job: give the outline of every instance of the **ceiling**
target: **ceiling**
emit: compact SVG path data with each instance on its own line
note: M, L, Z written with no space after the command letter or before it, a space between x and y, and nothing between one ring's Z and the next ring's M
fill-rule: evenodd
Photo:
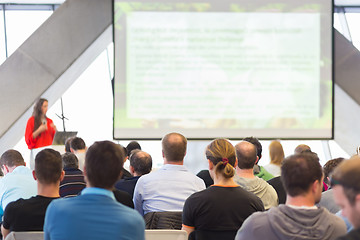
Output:
M334 0L335 7L336 6L360 6L360 0Z
M64 0L0 0L0 4L5 4L9 3L16 4L61 4L66 1Z
M0 0L0 4L8 3L17 4L61 4L66 1L64 0ZM360 0L334 0L334 2L335 6L339 6L350 7L359 6L360 8Z

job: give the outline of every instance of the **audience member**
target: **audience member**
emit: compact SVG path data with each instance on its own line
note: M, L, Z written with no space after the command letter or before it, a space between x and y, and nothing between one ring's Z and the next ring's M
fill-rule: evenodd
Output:
M59 184L64 175L60 153L52 149L44 149L37 154L35 158L35 169L33 172L33 176L37 183L37 196L26 199L21 198L8 204L4 212L3 223L1 229L4 240L8 234L13 231L43 231L44 219L46 210L51 201L59 197Z
M264 207L262 201L252 193L246 191L236 184L233 178L235 171L234 167L236 162L235 150L232 144L227 139L215 139L206 147L206 157L208 161L210 175L214 180L214 185L202 191L192 194L186 201L183 210L183 225L182 229L187 231L189 234L195 230L195 235L201 235L202 239L223 239L221 240L229 239L233 240L237 231L247 217L257 211L263 211Z
M60 183L60 196L63 197L73 197L78 195L86 186L86 184L84 178L83 172L79 169L78 160L75 154L71 153L63 153L62 158L63 170L65 171L65 175L63 179Z
M133 150L141 150L141 148L140 144L136 141L131 141L126 147L127 152L127 156L130 157L130 154L131 156Z
M124 166L122 169L121 175L121 179L125 179L133 177L133 176L127 169L126 170ZM118 144L122 147L120 148L123 148L124 153L125 153L123 161L125 165L126 160L127 162L128 156L127 148L126 148L120 144Z
M70 137L66 139L65 144L65 152L70 153L71 151L70 146L71 140L75 137Z
M82 171L84 171L85 156L87 148L85 143L83 139L79 137L74 137L70 142L70 151L75 154L78 160L79 169Z
M242 141L235 146L238 163L236 167L236 175L234 179L237 184L238 184L246 190L253 193L261 199L263 203L266 210L270 208L278 205L278 197L275 189L264 180L254 175L253 168L258 159L256 146L251 143L246 141Z
M328 189L328 190L323 192L322 194L321 201L317 204L327 209L332 213L336 213L340 211L340 207L336 204L333 195L333 191L332 189ZM333 171L344 159L345 158L338 158L330 160L323 166L324 176L324 183L330 188L331 188L330 183L330 176Z
M247 137L242 140L244 141L252 143L256 147L257 151L257 154L258 158L255 164L253 169L254 175L267 181L273 178L274 176L268 172L265 168L259 165L258 164L260 160L262 157L262 146L260 142L257 138L253 137Z
M295 154L300 154L304 152L311 152L311 149L308 145L304 144L300 144L295 148L294 153Z
M280 168L285 155L284 154L283 148L280 142L278 141L272 141L269 146L270 163L269 164L264 166L265 169L271 174L275 177L281 176L280 175L281 173Z
M113 193L115 197L116 201L124 205L133 209L134 209L134 204L132 200L132 198L130 194L124 191L114 188L113 191Z
M330 188L331 188L330 177L333 172L338 165L342 162L343 162L344 158L340 158L342 157L338 158L337 158L327 161L323 167L324 177L324 181L326 185Z
M37 193L37 186L36 182L33 177L31 170L25 166L25 162L20 152L11 149L2 154L0 161L1 168L5 176L0 180L0 220L3 215L3 212L8 204L9 203L17 200L20 198L26 199L36 195Z
M145 226L144 221L140 215L134 210L127 207L115 201L114 195L112 191L123 166L124 152L117 144L109 141L104 141L100 142L95 142L87 151L85 162L85 169L84 173L87 184L87 188L83 190L79 196L71 198L64 198L53 201L49 206L46 213L44 228L44 240L54 240L61 239L74 240L85 239L89 240L108 239L144 240L144 232Z
M353 226L353 230L346 235L337 239L341 240L345 240L360 239L360 157L356 155L349 160L343 161L334 171L331 178L331 183L333 191L335 202L339 205L342 210L342 215L348 219Z
M285 159L281 168L281 177L287 193L287 197L286 204L278 207L272 208L267 212L261 213L255 213L246 220L238 232L235 240L249 239L256 240L262 240L295 239L300 240L304 239L331 240L336 238L346 233L345 223L338 217L330 213L324 208L315 206L315 203L320 201L322 189L323 175L321 166L316 155L304 153L293 155Z
M133 150L132 149L132 153L130 156L130 171L131 173L134 177L119 180L115 185L115 189L122 190L128 193L133 197L134 189L137 182L140 177L151 172L152 164L152 160L151 155L143 151L137 149Z
M277 176L267 181L275 190L278 196L278 203L281 204L285 204L286 200L286 192L283 186L283 184L280 176Z
M185 200L192 194L195 192L205 189L205 185L203 181L188 171L183 164L187 146L187 139L182 135L178 133L168 133L162 140L162 153L164 161L164 165L158 170L140 177L135 187L133 201L134 201L135 209L139 211L140 214L144 215L150 212L175 211L182 211Z
M214 182L210 175L210 174L209 170L201 170L196 176L202 179L204 182L206 186L206 188L207 188L212 185L214 184Z

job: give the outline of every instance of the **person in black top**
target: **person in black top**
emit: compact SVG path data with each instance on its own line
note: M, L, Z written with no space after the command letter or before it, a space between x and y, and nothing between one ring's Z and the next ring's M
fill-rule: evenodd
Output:
M202 236L202 239L221 239L225 240L234 238L237 231L248 216L257 211L264 211L264 207L262 201L252 193L248 192L236 184L233 178L235 171L234 167L236 161L235 150L232 144L227 139L216 139L207 146L206 152L206 156L208 160L210 174L214 181L214 185L202 191L192 194L186 201L183 210L183 225L182 229L187 231L191 235Z
M214 184L214 182L210 175L210 174L209 170L202 170L195 176L197 176L203 180L206 186L206 188L207 188Z
M128 158L130 158L130 154L131 156L133 150L141 150L141 148L140 144L136 141L131 141L126 147L126 151Z
M113 191L112 191L117 202L118 202L124 205L133 209L134 209L134 204L132 200L132 198L129 193L126 192L121 190L114 189Z
M35 159L35 169L33 172L34 179L37 181L38 195L29 199L20 199L8 204L4 212L3 223L1 227L1 230L4 240L11 231L43 231L43 227L46 210L51 201L59 197L59 186L60 182L64 176L64 172L62 169L62 161L60 153L52 149L44 149L38 153Z
M121 171L121 179L125 179L133 177L132 176L130 172L124 168ZM125 154L124 157L123 161L125 164L126 160L127 162L128 156L127 148L126 148L120 144L119 145L123 150Z
M280 176L276 177L275 177L267 181L275 190L277 192L278 198L278 203L281 204L285 204L286 200L286 192L283 186L283 184Z

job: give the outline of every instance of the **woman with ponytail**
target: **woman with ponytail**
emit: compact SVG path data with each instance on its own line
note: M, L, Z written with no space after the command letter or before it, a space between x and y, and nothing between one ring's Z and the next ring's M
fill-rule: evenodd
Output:
M28 147L31 151L30 160L30 167L33 171L35 166L34 161L36 154L46 147L52 145L53 139L56 132L56 128L51 119L46 116L48 108L48 103L47 99L41 98L36 102L34 107L32 116L28 120L26 127L25 136L25 140Z
M234 239L237 231L241 226L245 219L254 212L265 210L261 200L253 194L248 192L237 185L234 181L236 159L235 150L232 144L227 139L214 139L207 147L205 153L208 163L210 174L214 181L214 185L202 191L192 194L186 201L183 210L183 229L190 233L190 239L220 239L225 240L230 239Z

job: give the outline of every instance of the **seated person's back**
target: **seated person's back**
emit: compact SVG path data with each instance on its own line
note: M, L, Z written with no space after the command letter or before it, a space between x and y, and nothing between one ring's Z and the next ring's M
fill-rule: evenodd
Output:
M325 239L330 240L334 239L346 233L345 223L338 217L330 213L325 209L316 207L315 204L320 201L323 184L323 173L319 160L315 154L300 154L291 156L285 159L281 168L281 176L287 195L286 204L271 208L269 211L261 213L255 213L248 218L237 233L236 240L243 240L247 239L258 240L269 239L267 240L290 239L304 240L309 239L320 240Z
M182 211L185 200L192 194L198 191L205 189L205 185L203 181L188 171L185 166L166 164L160 169L156 171L140 177L135 187L133 200L134 200L135 209L144 215L149 212L168 211Z
M204 190L193 194L186 200L183 211L183 229L190 233L193 231L212 232L233 232L232 236L228 235L232 240L235 236L236 232L241 226L245 219L255 212L265 210L261 200L253 194L246 191L236 184L233 179L235 172L234 167L236 160L235 151L233 145L228 141L224 139L214 139L206 149L206 156L208 160L210 176L214 179L215 184ZM228 239L224 234L220 239ZM216 237L219 238L218 234Z
M187 141L185 137L177 133L170 133L165 136L162 141L162 148L164 161L164 165L159 170L140 177L135 187L133 201L134 201L135 209L139 211L140 214L144 215L149 212L168 211L182 211L185 200L192 194L195 192L205 189L204 181L189 172L183 164L183 160L186 152L186 147Z
M38 185L38 195L29 199L22 199L9 203L4 212L4 218L2 226L2 233L5 238L8 233L12 231L43 231L44 220L47 207L51 201L59 197L59 184L64 175L60 153L52 149L44 149L37 154L35 160L35 169L33 173Z
M246 190L254 194L261 199L263 203L266 210L270 208L278 205L278 196L274 188L264 180L254 175L253 169L256 162L258 158L256 146L251 143L246 141L242 141L235 146L238 163L236 167L236 174L234 178L234 181Z
M86 186L83 173L79 168L79 163L77 158L75 154L71 153L64 153L62 156L63 168L65 172L65 175L63 179L60 183L60 196L63 197L73 197L78 195Z
M96 142L88 149L85 159L85 169L84 173L87 186L78 197L57 199L51 203L47 209L44 226L44 234L45 240L49 239L56 240L77 240L82 239L93 240L104 239L133 240L144 240L144 234L145 224L143 219L136 211L117 202L112 191L115 183L119 178L123 165L124 153L120 146L110 141L105 141L101 142Z
M25 166L25 162L21 154L15 150L11 149L3 153L0 159L1 166L4 176L0 182L0 219L3 215L3 211L9 203L22 198L26 199L36 195L37 191L37 186L30 169Z

